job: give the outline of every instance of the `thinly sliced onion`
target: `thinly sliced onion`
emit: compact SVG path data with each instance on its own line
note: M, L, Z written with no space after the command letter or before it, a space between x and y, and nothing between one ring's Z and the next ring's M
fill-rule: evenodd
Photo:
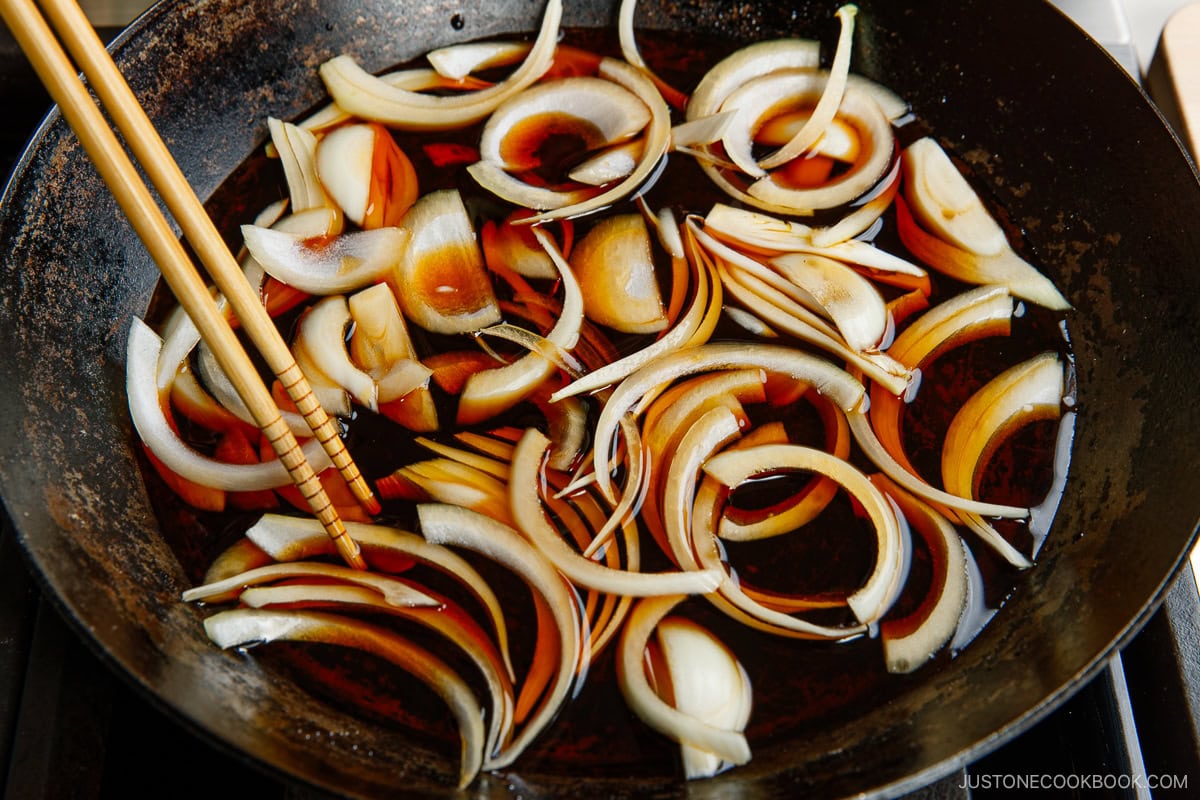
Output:
M673 127L671 134L671 146L673 150L682 150L698 156L704 155L703 151L693 150L718 142L724 137L736 115L736 111L725 111L708 116L689 120Z
M512 364L474 373L467 379L459 401L458 418L460 423L468 424L486 419L509 408L528 397L554 372L555 364L537 352L531 352ZM578 281L552 238L542 228L535 228L535 235L559 273L564 292L563 309L546 339L556 347L568 351L577 343L584 315L584 301Z
M854 29L854 21L858 8L850 3L839 8L836 14L841 23L841 29L834 57L824 89L809 118L790 140L775 152L757 163L762 169L772 169L784 164L809 150L823 137L836 116L844 94L849 71Z
M387 604L376 592L356 586L325 584L298 583L294 584L247 588L238 599L246 607L276 610L294 610L322 608L338 611L364 610L396 616L412 621L437 633L462 651L484 678L493 712L489 721L485 757L491 757L510 736L513 723L513 688L497 650L486 634L461 608L447 599L438 597L441 607L430 609L409 608Z
M262 566L224 579L185 590L180 597L185 602L221 603L235 599L246 587L298 578L313 578L331 580L372 589L390 605L436 607L441 604L409 582L379 574L340 565L315 562L287 562Z
M1048 278L1008 247L994 256L979 256L951 245L920 228L902 196L896 196L898 230L902 243L917 258L935 269L959 281L975 284L997 284L1006 286L1015 296L1053 310L1068 310L1071 305Z
M551 401L556 402L564 398L595 391L621 380L658 358L679 350L698 339L706 341L711 332L708 323L714 308L719 310L722 299L719 282L708 266L697 257L687 259L689 264L695 271L695 287L692 302L687 311L671 330L651 344L640 350L592 371L551 395Z
M462 749L458 786L462 789L469 785L482 766L485 744L483 712L467 683L460 678L450 665L416 645L382 628L341 616L316 612L274 611L255 609L237 609L217 614L205 619L205 628L211 640L221 648L242 647L273 641L304 641L321 642L355 648L384 658L409 672L433 689L449 706L459 727Z
M438 74L446 78L457 81L481 70L513 64L527 56L531 49L531 44L524 42L476 42L452 45L432 50L426 54L426 59Z
M161 397L154 378L163 341L141 320L133 318L128 339L126 374L126 387L131 417L141 440L168 468L191 481L212 488L230 491L249 491L278 488L293 483L284 466L278 460L246 465L225 463L198 453L182 441L164 416ZM304 443L302 452L318 474L331 464L320 443L314 439Z
M924 228L951 245L979 256L997 256L1008 247L1007 237L986 209L974 190L934 139L924 137L906 147L902 157L905 179L905 191L914 215Z
M582 656L580 623L572 590L547 559L529 544L515 530L468 510L444 505L420 504L417 509L422 532L428 541L438 544L466 547L496 561L517 574L542 598L553 619L559 642L559 665L551 687L535 714L515 737L509 747L490 762L492 768L501 768L512 763L557 714L568 693Z
M412 232L412 237L395 266L393 289L408 320L431 332L449 334L472 332L499 322L501 315L483 260L470 217L457 190L438 190L424 195L413 205L404 218L403 226Z
M734 488L755 475L781 469L797 469L817 472L831 478L852 494L868 515L875 529L877 544L877 558L871 574L863 585L846 601L861 623L870 624L878 621L887 611L900 577L903 556L900 530L894 511L886 499L864 475L846 461L819 450L789 444L785 445L765 445L755 448L728 451L709 460L704 467L704 471L726 487Z
M918 669L953 637L966 605L967 593L967 563L963 545L953 525L943 516L877 473L871 478L900 508L904 515L924 540L930 556L932 576L931 585L925 599L915 611L902 618L885 620L879 625L885 660L889 673L908 673Z
M820 256L801 254L789 254L773 258L770 265L811 296L827 316L832 319L848 345L857 351L864 352L880 348L890 320L883 298L875 287L856 272L840 262Z
M622 332L640 334L655 333L664 329L668 323L656 275L649 231L640 214L623 214L605 218L590 230L576 246L571 254L570 265L578 280L583 298L585 315L593 321Z
M654 573L621 570L603 566L571 549L544 516L539 488L544 482L540 467L550 445L549 440L534 428L526 430L515 451L512 464L512 478L508 483L509 499L516 525L553 564L576 585L617 595L642 597L672 594L704 594L716 588L722 575L716 571L693 571Z
M605 148L593 156L589 157L570 170L568 176L571 180L591 186L602 186L627 177L633 172L642 155L643 144L639 139Z
M490 586L471 564L448 548L429 542L414 533L379 524L366 524L346 521L347 530L363 550L364 557L372 568L386 571L398 562L405 563L412 559L431 567L456 581L470 593L483 609L494 631L510 678L515 676L509 655L508 634L500 603ZM335 545L315 518L265 514L245 532L247 538L277 561L292 561L336 553Z
M317 172L316 164L317 140L314 134L295 125L270 117L268 121L268 130L283 167L293 214L327 206L329 202Z
M1040 419L1058 419L1061 413L1064 384L1063 366L1057 353L1049 352L1017 365L996 377L968 399L952 421L943 444L942 477L948 491L974 497L986 460L1003 439L1021 426ZM962 521L1017 568L1031 567L1031 562L978 515L965 514Z
M637 96L617 83L597 77L575 76L542 83L510 98L491 115L480 136L480 158L511 172L519 172L538 168L542 164L524 148L514 150L506 145L506 140L513 131L543 118L553 118L560 115L580 121L580 129L587 137L585 150L592 151L630 139L642 131L650 121L651 112Z
M242 229L245 245L252 255L271 276L284 283L311 294L326 295L356 290L382 279L393 270L406 250L410 237L409 231L402 228L382 228L343 234L332 238L315 239L301 235L246 224Z
M828 396L846 412L858 409L865 398L864 386L846 372L822 359L792 348L766 344L721 343L702 345L664 356L644 366L624 380L616 389L605 405L596 426L593 445L595 470L598 487L607 498L612 496L611 478L607 468L607 461L619 420L639 402L648 392L677 378L702 372L725 369L756 368L789 376L809 384L817 391Z
M328 414L340 417L349 417L353 411L349 394L339 385L321 371L306 349L302 340L297 339L292 342L292 352L298 366L307 379L314 394Z
M239 395L231 380L221 368L211 349L202 341L197 349L196 364L199 377L212 396L223 408L248 425L257 427L253 416ZM311 438L313 433L308 423L300 414L289 411L280 411L281 415L291 432L299 438Z
M557 40L562 11L561 0L548 0L539 34L525 60L507 79L489 88L464 94L447 96L427 95L396 88L363 70L351 56L341 55L321 65L320 74L332 98L343 109L357 116L407 130L442 130L470 125L483 119L508 98L533 84L551 65Z
M749 81L776 71L794 69L816 69L820 63L820 45L818 41L802 39L781 39L755 43L738 50L718 63L705 74L692 93L687 109L688 121L716 114L730 94Z
M644 654L650 638L659 622L684 599L684 595L645 598L636 604L630 614L620 639L617 664L618 683L630 709L650 727L677 742L690 744L735 764L746 764L751 758L749 745L741 732L713 726L675 708L661 699L649 685L644 666Z
M656 634L667 676L650 675L654 683L666 678L670 684L658 693L669 697L673 706L683 713L718 728L739 732L744 730L752 711L752 692L749 676L732 651L716 636L693 621L682 617L667 617L656 626ZM681 752L685 775L689 780L713 776L732 764L701 748L683 742Z
M320 371L351 394L358 402L374 411L378 411L379 389L372 377L353 364L347 350L345 334L351 323L351 317L345 297L341 295L333 295L323 299L307 310L299 325L297 338Z

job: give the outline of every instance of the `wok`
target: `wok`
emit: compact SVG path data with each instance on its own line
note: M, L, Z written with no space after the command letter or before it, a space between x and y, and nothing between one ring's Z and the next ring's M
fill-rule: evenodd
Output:
M751 764L713 780L684 786L666 765L632 775L611 771L583 782L555 763L539 762L479 780L470 795L751 797L901 792L934 780L1034 723L1096 671L1108 652L1126 642L1155 608L1193 538L1200 502L1195 467L1200 435L1186 404L1200 378L1195 332L1200 294L1200 190L1188 159L1143 94L1101 50L1040 0L902 2L862 0L854 68L909 97L942 141L968 161L1026 239L1030 250L1076 307L1067 319L1079 377L1074 459L1059 513L1036 566L977 640L947 666L919 675L883 701L831 719L817 734L758 742ZM219 651L203 636L201 611L176 601L189 576L151 512L135 458L123 390L124 346L130 317L145 313L157 272L61 119L54 115L44 124L7 189L0 221L3 262L0 293L0 488L25 550L49 595L112 666L194 728L278 772L350 795L443 794L455 760L382 724L347 716L247 657ZM315 66L335 53L353 52L375 71L451 41L532 27L541 3L366 0L179 1L153 8L114 44L118 60L201 196L208 196L265 138L265 116L294 118L321 99ZM639 24L743 38L829 32L834 1L746 2L643 3ZM611 22L615 5L603 0L572 0L567 24L597 26Z

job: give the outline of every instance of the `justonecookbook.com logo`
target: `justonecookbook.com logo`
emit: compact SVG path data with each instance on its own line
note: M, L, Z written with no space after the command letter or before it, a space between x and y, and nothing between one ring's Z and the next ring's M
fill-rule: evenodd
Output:
M1143 790L1183 790L1188 788L1188 775L1103 773L1091 774L992 773L988 774L966 774L958 788L977 790Z

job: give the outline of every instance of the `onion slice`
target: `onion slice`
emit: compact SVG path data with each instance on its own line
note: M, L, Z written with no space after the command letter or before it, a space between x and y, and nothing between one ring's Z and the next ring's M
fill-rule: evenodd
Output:
M877 622L886 612L900 580L903 552L900 529L894 511L884 495L860 472L846 461L819 450L797 445L786 444L727 451L709 460L704 467L705 472L723 485L733 489L753 476L781 469L806 470L826 475L850 492L866 512L875 528L877 543L877 558L871 574L863 585L846 600L858 620L867 625Z
M323 299L307 310L299 324L297 338L319 370L348 392L360 403L373 411L378 411L379 390L374 379L353 363L347 350L345 334L352 320L345 296L333 295Z
M750 746L741 732L713 726L673 707L658 696L648 682L644 665L644 655L650 638L659 622L684 599L684 595L645 598L635 605L629 616L619 642L617 672L619 686L632 711L650 727L677 742L686 743L734 764L746 764L751 758Z
M315 239L304 235L250 225L241 228L245 244L250 253L271 276L284 283L311 294L326 295L353 291L382 279L395 268L410 239L410 231L400 228L385 228L347 233L330 238Z
M555 570L551 563L516 531L489 518L464 509L446 505L422 504L416 508L422 532L431 543L464 547L484 555L516 573L544 602L553 619L559 645L559 665L551 686L537 711L514 738L509 747L490 762L492 768L502 768L512 763L558 712L568 693L582 656L582 635L574 595L569 585Z
M512 477L508 485L509 499L516 525L537 548L565 575L576 585L617 595L638 597L677 594L703 594L716 589L722 575L715 570L654 573L619 570L603 566L571 549L546 518L543 512L539 489L544 483L541 467L550 445L549 439L535 429L529 428L518 443L512 462Z
M243 589L264 583L306 577L337 581L370 589L380 595L389 605L436 607L441 604L409 582L375 573L334 564L311 562L287 562L263 566L214 582L191 588L182 592L181 599L185 602L197 602L220 603L236 599Z
M131 417L140 438L155 456L174 472L198 484L228 491L252 491L290 486L293 480L278 459L256 464L229 464L200 454L184 443L166 419L160 394L155 381L162 341L141 319L133 318L128 337L126 373L126 388ZM312 438L301 449L317 474L331 465L320 443Z
M353 58L347 55L338 56L320 66L320 74L332 99L344 110L357 116L407 130L442 130L467 126L483 119L508 98L533 84L551 65L558 36L562 12L562 0L548 0L539 33L524 62L505 80L489 88L463 94L446 96L428 95L397 88L363 70Z
M205 619L205 628L211 640L222 648L242 647L274 641L301 641L320 642L355 648L381 657L406 670L425 683L448 704L458 724L462 743L458 787L462 789L469 785L482 766L485 741L482 710L469 687L448 664L422 648L382 628L337 615L314 612L238 609L220 613Z

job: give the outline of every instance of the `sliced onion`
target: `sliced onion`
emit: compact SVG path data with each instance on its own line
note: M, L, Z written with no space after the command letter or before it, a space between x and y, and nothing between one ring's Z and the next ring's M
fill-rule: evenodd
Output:
M689 744L735 764L746 764L751 758L749 745L741 732L713 726L675 708L663 701L654 691L647 680L643 658L650 638L659 622L686 596L678 595L643 599L634 606L620 638L617 666L618 683L630 709L650 727L677 742Z
M680 617L666 617L656 627L657 639L667 675L650 675L654 683L666 678L669 691L655 689L683 713L718 728L739 732L743 731L752 711L752 692L749 677L733 652L716 636L693 621ZM685 775L689 780L714 776L732 764L703 749L684 742L680 747Z
M235 599L245 588L262 584L307 577L329 580L368 588L377 593L390 605L436 607L441 604L409 582L375 573L334 564L311 562L288 562L263 566L214 582L191 588L182 593L181 598L184 602L198 602L221 603Z
M854 28L854 20L857 13L857 6L849 4L839 8L836 14L841 23L841 31L826 85L809 118L790 140L776 151L759 162L760 168L771 169L780 166L812 148L824 135L835 118L844 94L849 70Z
M573 250L570 264L579 282L583 298L585 315L593 321L622 332L642 334L662 331L668 323L656 275L649 232L640 214L624 214L605 218L589 231Z
M291 485L292 481L288 472L278 460L246 465L225 463L198 453L182 441L166 419L155 377L162 341L141 319L133 318L128 339L126 374L126 387L131 417L141 439L154 455L175 473L203 486L230 491L254 491ZM314 439L304 443L302 452L318 474L330 465L321 444Z
M427 565L453 579L470 592L483 609L494 631L510 678L515 676L509 656L508 634L500 603L490 586L471 564L448 548L433 544L413 533L388 526L346 521L347 530L363 550L364 557L373 570L388 570L398 562L406 565L412 559ZM269 514L264 514L246 533L247 538L277 561L292 561L336 553L335 546L316 519Z
M598 486L606 497L612 497L611 479L606 466L618 421L654 388L686 375L722 369L755 368L786 375L809 384L817 391L828 396L847 412L858 408L863 401L865 393L861 383L842 370L822 359L795 349L775 345L719 343L702 345L662 357L644 366L621 383L605 405L597 424L594 436L594 466Z
M527 56L531 49L531 44L523 42L504 42L498 41L458 44L436 49L426 54L426 59L438 74L452 80L461 80L474 73L486 69L513 64Z
M703 594L715 589L720 580L721 574L715 571L694 571L655 573L620 570L603 566L571 549L544 516L539 488L544 482L540 467L550 445L549 440L534 428L527 430L514 451L511 480L508 485L510 503L517 526L552 563L577 586L618 595L640 597L673 594Z
M212 350L202 341L197 349L196 363L198 374L204 385L221 407L246 424L258 428L253 416L239 395L231 380L221 368ZM307 421L298 413L287 411L280 411L281 415L291 432L299 438L311 438L313 433Z
M489 88L460 95L444 96L428 95L396 88L363 70L349 55L337 56L321 66L320 73L331 96L340 107L357 116L407 130L442 130L470 125L483 119L506 99L534 83L551 65L557 40L562 10L561 0L548 0L540 31L524 62L505 80Z
M517 574L541 597L552 617L559 642L559 665L551 687L534 716L526 724L507 749L491 761L492 768L501 768L512 763L558 712L568 693L581 658L581 632L573 592L549 561L512 529L481 515L453 506L421 504L417 510L422 532L427 540L434 543L468 548L496 561Z
M833 320L842 336L851 348L863 352L880 348L890 320L883 298L871 283L842 263L820 256L801 254L789 254L774 258L770 263L779 272L811 296L826 315Z
M688 121L716 114L730 94L752 79L780 70L793 69L816 69L820 63L820 43L813 40L795 39L781 39L755 43L736 51L709 70L701 80L691 95L687 109Z
M602 186L627 177L632 173L642 156L643 144L639 139L605 148L597 154L586 159L569 171L568 176L571 180L591 186Z
M242 647L273 641L310 641L341 645L365 651L386 659L409 672L433 689L449 706L459 727L462 749L458 786L462 789L469 785L482 766L485 741L482 710L469 687L450 666L430 653L385 629L336 615L313 612L285 612L256 609L239 609L220 613L205 619L205 629L211 639L221 648Z
M329 203L317 173L316 162L317 140L314 134L295 125L270 117L268 121L268 130L283 167L293 213L326 207Z
M1009 246L1003 231L988 212L976 193L936 141L929 137L924 137L906 147L903 156L906 195L914 215L924 227L943 241L979 256L993 256L999 254Z
M424 194L404 217L403 226L413 233L395 268L395 292L407 319L420 327L435 333L455 334L475 331L500 321L500 312L483 260L470 217L457 190L440 190Z
M983 465L1002 439L1021 426L1040 419L1059 419L1065 383L1063 368L1057 353L1043 354L1007 370L984 386L965 403L952 421L943 444L942 477L948 491L974 497ZM964 514L963 521L1012 564L1020 569L1031 566L1029 559L1018 551L978 515Z
M329 132L321 140L316 153L316 167L321 183L332 198L351 220L361 227L371 229L396 226L417 198L419 192L417 175L411 161L385 128L375 123L343 125Z
M353 291L380 280L393 270L406 250L410 237L409 231L402 228L384 228L343 234L332 238L316 239L302 235L245 224L242 228L245 245L252 255L271 276L284 283L311 294L325 295Z
M347 391L359 402L373 411L378 411L379 390L374 379L354 365L347 351L345 333L351 322L351 316L344 295L333 295L323 299L308 309L302 318L298 328L297 340L312 359L319 370Z
M923 539L930 554L932 575L930 588L925 599L914 612L902 618L884 620L879 627L888 672L907 673L917 669L953 638L966 605L968 580L966 555L958 534L949 520L879 474L871 477L901 509L905 516Z
M704 466L705 472L727 487L734 488L755 475L781 469L798 469L812 471L828 476L852 494L867 514L875 528L877 543L876 563L868 580L846 600L855 615L864 625L877 622L887 611L899 580L903 557L901 535L895 513L887 500L864 475L847 462L822 451L797 445L766 445L756 448L728 451L709 460Z

